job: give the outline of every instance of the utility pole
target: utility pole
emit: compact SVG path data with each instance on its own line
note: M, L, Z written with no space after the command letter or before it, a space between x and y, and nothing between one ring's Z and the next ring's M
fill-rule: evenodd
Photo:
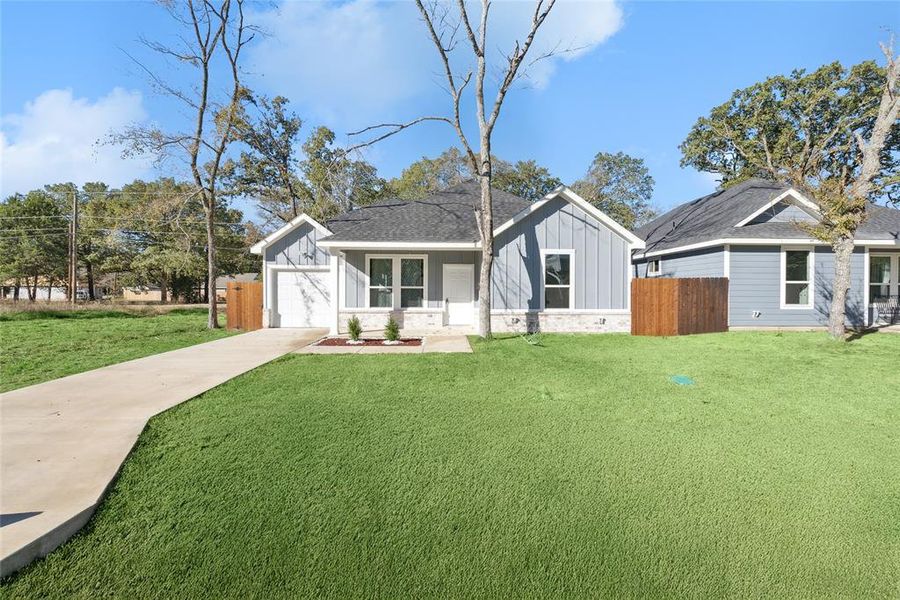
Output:
M77 191L73 191L72 198L72 207L69 242L69 288L70 302L74 305L77 301L77 245L78 223L78 206Z

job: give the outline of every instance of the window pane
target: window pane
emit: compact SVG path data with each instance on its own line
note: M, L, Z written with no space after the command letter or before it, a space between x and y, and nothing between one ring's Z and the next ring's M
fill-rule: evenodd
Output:
M786 251L786 281L808 281L808 267L809 251Z
M890 285L870 285L870 301L876 301L887 300L890 295Z
M424 261L421 259L401 259L401 286L424 286Z
M545 308L551 309L555 309L559 308L566 309L570 308L569 299L570 288L566 287L560 288L545 288Z
M890 257L882 256L870 257L870 283L890 283Z
M809 284L786 284L786 290L785 299L787 305L807 305L809 302Z
M392 259L388 258L374 258L370 260L369 270L370 280L370 287L385 286L392 286Z
M372 288L370 291L370 307L385 307L389 308L392 307L392 288Z
M419 288L407 288L405 289L401 289L401 308L416 307L423 307L423 289Z
M548 254L545 258L546 271L545 276L545 284L552 285L568 285L570 276L570 256L567 254Z

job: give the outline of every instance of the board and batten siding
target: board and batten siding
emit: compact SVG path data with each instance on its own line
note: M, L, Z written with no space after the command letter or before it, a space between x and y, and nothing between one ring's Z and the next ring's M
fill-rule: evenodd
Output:
M305 222L265 248L265 259L266 263L279 266L285 266L308 267L312 266L321 267L329 265L330 255L325 249L318 246L318 240L326 235L308 223Z
M722 246L717 247L656 257L660 259L661 272L659 277L674 278L724 277L724 251ZM641 262L636 263L636 277L641 278L647 277L647 260L642 258Z
M781 309L781 288L783 284L781 270L781 246L745 246L731 245L730 267L729 325L733 327L816 327L826 325L831 304L834 273L834 255L829 247L817 246L814 251L814 303L811 309ZM847 301L847 322L852 325L863 325L867 310L864 304L865 250L857 247L852 255L851 272L851 286ZM758 310L759 316L753 317Z
M415 252L364 250L347 250L343 262L344 278L345 308L365 308L368 304L366 296L367 270L365 258L367 254L380 255L427 255L427 308L444 309L443 280L443 264L474 264L474 276L475 298L478 299L478 286L480 267L480 251L429 251Z
M549 202L521 221L495 238L495 257L492 275L492 310L541 310L542 267L541 250L556 249L574 249L574 264L573 279L576 310L628 309L630 254L628 241L599 221L565 200L558 198Z

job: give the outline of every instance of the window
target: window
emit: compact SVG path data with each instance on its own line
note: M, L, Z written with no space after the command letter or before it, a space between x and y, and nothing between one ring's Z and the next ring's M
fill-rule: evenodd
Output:
M891 294L891 256L870 256L870 281L869 296L870 302L882 301L888 299Z
M369 258L369 307L392 307L393 289L393 260L390 258Z
M571 309L573 305L573 299L571 276L573 264L573 251L566 251L555 250L542 252L544 272L544 309Z
M388 255L384 256L367 256L366 261L368 272L368 307L389 309L396 308L421 308L426 306L426 298L427 264L425 256L398 255L398 256Z
M647 263L647 277L660 275L661 271L661 259L653 259Z
M424 300L424 260L420 258L400 258L400 285L401 293L400 304L401 308L418 307L422 307Z
M813 255L811 249L784 249L782 253L782 308L811 308L813 295L812 281L813 277Z

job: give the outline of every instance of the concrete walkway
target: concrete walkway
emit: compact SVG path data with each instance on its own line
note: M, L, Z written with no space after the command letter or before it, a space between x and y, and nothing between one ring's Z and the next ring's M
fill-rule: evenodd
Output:
M149 419L155 415L265 363L304 346L326 334L326 330L264 329L93 370L6 393L0 397L0 514L0 577L14 572L37 557L44 556L77 532L89 519Z

